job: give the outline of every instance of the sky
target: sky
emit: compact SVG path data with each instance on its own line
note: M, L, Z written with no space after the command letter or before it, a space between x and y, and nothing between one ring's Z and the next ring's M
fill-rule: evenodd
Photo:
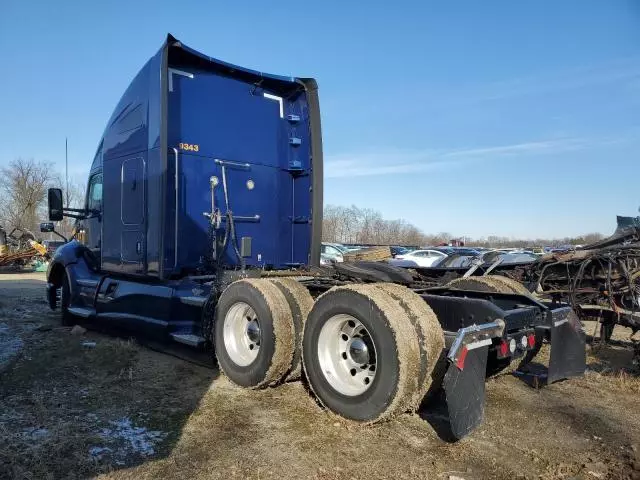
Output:
M460 236L565 237L591 232L612 233L616 214L638 216L640 169L640 3L632 0L498 1L383 1L351 2L327 0L319 2L132 1L89 2L85 1L0 0L0 167L18 157L54 162L63 172L65 136L69 139L70 176L83 182L105 124L124 90L142 65L159 49L168 32L198 51L232 63L276 74L316 78L319 83L325 160L325 203L376 209L389 219L404 218L427 233L448 232Z

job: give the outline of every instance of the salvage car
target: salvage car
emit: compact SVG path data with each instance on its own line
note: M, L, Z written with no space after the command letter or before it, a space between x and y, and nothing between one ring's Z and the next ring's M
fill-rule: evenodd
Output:
M430 267L444 258L448 255L437 250L416 250L400 255L396 255L395 259L411 262L416 266L421 267Z

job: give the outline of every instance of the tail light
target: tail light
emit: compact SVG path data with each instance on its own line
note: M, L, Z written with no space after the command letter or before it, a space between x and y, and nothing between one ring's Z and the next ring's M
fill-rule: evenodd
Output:
M505 358L510 355L509 343L505 340L503 338L497 346L497 354L498 358Z
M529 334L527 337L528 346L529 348L533 348L535 345L535 335L533 334Z

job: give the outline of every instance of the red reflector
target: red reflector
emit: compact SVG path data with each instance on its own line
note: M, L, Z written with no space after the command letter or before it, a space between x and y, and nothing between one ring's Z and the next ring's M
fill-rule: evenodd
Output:
M529 334L527 338L529 348L533 348L535 344L535 335L533 334Z
M504 340L502 340L500 344L499 344L497 348L497 352L499 357L505 357L508 355L509 351L509 347L508 343Z
M463 370L465 361L468 351L467 347L463 346L458 357L456 361L456 367L461 370Z

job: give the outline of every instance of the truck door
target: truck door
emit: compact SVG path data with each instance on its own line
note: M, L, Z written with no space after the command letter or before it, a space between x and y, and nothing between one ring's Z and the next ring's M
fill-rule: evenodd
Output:
M127 159L122 162L121 169L121 220L122 224L121 239L121 259L124 264L130 264L137 269L143 267L145 238L144 228L145 216L145 163L141 157Z
M87 214L86 218L80 221L77 228L79 239L90 249L97 259L100 259L101 251L103 202L103 177L102 172L98 172L91 175L88 186L86 206Z

